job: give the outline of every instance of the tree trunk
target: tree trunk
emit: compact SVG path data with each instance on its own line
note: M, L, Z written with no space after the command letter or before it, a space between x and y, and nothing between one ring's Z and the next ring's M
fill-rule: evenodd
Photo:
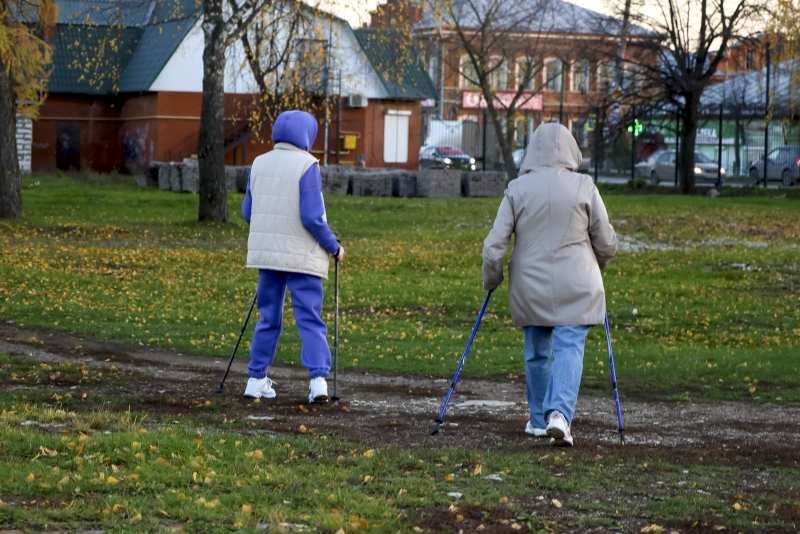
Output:
M694 93L684 94L685 100L685 104L682 113L681 150L677 162L681 184L681 189L684 194L694 194L695 190L695 172L694 174L695 163L694 159L696 135L699 121L699 94Z
M199 221L228 222L227 196L224 157L224 92L225 38L222 8L222 0L204 0L204 19L202 25L204 36L203 66L204 70L201 121L198 143L199 173Z
M7 76L5 67L0 56L0 219L22 218L22 206L20 172L17 156L16 133L16 116L15 93Z
M490 119L493 124L498 141L500 145L507 176L509 180L515 179L518 175L517 169L513 159L513 152L505 134L502 129L502 124L498 115L497 110L490 101L494 95L490 92L484 91L484 98L488 101L487 109ZM507 123L507 128L510 126ZM484 153L484 158L487 156Z

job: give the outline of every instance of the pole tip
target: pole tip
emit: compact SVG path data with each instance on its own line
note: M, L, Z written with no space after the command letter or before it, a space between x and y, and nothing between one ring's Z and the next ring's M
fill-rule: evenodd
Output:
M222 383L221 381L216 390L216 394L217 392L218 394L223 392L225 386L225 382L223 381Z
M432 430L430 435L433 436L438 434L440 425L443 422L442 419L436 419L434 428Z

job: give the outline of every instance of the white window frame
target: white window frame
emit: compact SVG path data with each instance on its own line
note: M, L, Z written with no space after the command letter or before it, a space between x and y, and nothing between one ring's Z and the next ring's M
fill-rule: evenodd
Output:
M384 119L384 163L407 163L410 134L409 123L412 112L409 110L388 109L385 114Z
M527 85L523 87L523 92L535 92L537 84L536 68L537 60L531 57L521 57L516 59L515 68L516 66L515 78L517 87L514 89L518 89L523 84L522 73L524 70L522 63L529 62L533 64L533 71L532 76Z
M490 58L490 65L494 65L499 61L502 63L494 70L490 73L489 80L491 89L496 91L503 92L507 91L508 83L508 65L502 57L495 56ZM500 84L496 83L500 80Z
M596 86L598 92L604 92L609 93L613 90L615 85L614 74L615 67L613 61L601 61L597 63L597 82ZM603 86L604 79L603 72L604 67L608 67L609 71L607 78L608 84L607 88Z
M570 69L571 76L570 85L569 85L571 92L576 92L584 94L589 92L591 67L588 60L580 59L573 62ZM583 90L575 85L577 77L575 75L576 69L579 65L583 66L582 72L584 79L584 85Z
M560 58L553 57L545 59L543 66L544 77L545 79L543 89L550 92L561 92L561 87L565 80L563 74L564 64L565 62ZM551 79L548 72L548 65L554 61L560 63L559 75ZM556 80L558 80L558 89L552 89L550 84Z
M474 75L475 79L477 79L477 73L471 61L469 56L465 54L460 57L459 62L459 71L458 75L459 79L459 88L467 90L478 90L479 86L471 82L463 73L469 69Z

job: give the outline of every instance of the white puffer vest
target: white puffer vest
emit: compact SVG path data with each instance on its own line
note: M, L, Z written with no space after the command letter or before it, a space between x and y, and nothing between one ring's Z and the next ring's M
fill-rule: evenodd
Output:
M250 187L252 203L247 260L247 268L266 269L302 273L327 279L329 267L329 258L327 253L309 231L303 226L301 217L299 183L302 176L317 160L307 152L288 143L276 143L275 149L256 158L251 168Z

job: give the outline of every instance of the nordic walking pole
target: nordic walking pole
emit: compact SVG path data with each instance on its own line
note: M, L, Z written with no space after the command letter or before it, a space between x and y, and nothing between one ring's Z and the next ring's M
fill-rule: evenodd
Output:
M613 355L611 338L609 324L608 315L606 312L605 319L605 329L607 337L608 349L609 354L612 383L616 406L618 422L618 430L620 434L621 444L625 446L625 441L624 430L621 413L615 370Z
M436 435L439 431L439 427L443 422L443 417L459 377L461 371L464 365L467 356L477 332L481 321L491 296L492 292L490 289L487 294L479 314L464 352L457 370L438 417L435 421L435 425L430 435Z
M336 403L339 401L337 385L338 381L338 328L339 306L339 262L335 261L335 290L334 317L334 392L331 398L332 402Z
M226 380L236 353L244 333L257 299L257 290L255 292L238 338L229 361L226 371L222 380L219 384L216 393L221 393L224 389Z

